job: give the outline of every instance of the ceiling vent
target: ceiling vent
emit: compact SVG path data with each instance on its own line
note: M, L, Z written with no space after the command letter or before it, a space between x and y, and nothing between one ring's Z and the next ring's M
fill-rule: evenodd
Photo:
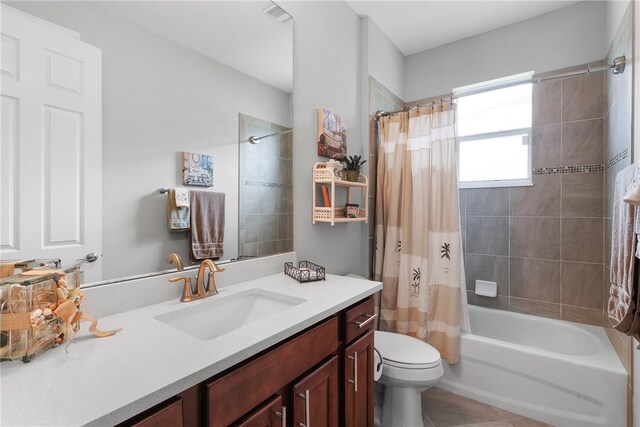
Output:
M278 5L272 2L272 4L266 7L263 12L275 21L280 23L284 23L294 18Z

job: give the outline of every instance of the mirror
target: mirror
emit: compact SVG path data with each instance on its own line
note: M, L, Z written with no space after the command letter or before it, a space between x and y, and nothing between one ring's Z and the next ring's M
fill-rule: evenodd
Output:
M101 218L102 240L97 247L87 247L76 259L93 250L103 255L94 263L85 265L85 283L173 269L166 261L169 254L175 251L188 266L189 240L187 232L169 232L167 222L167 195L159 192L161 188L183 187L193 191L208 190L225 194L224 250L221 261L279 253L292 249L290 188L292 105L292 21L290 16L271 1L177 1L31 2L9 1L3 4L77 33L82 42L101 50L101 175L102 184L92 189L103 207L95 214ZM207 154L213 157L213 188L182 186L182 152ZM255 161L249 158L264 149L272 153L267 176L256 175ZM255 224L275 224L283 233L271 236L255 236ZM2 259L35 256L2 251ZM248 142L249 136L264 137L258 145ZM52 252L50 256L62 258L63 264L71 264L75 259L66 259ZM275 198L260 198L261 189ZM237 208L243 199L244 213Z
M293 251L293 198L291 181L292 171L292 145L291 130L248 115L240 114L240 153L239 244L239 258L243 259ZM257 139L255 135L263 135Z

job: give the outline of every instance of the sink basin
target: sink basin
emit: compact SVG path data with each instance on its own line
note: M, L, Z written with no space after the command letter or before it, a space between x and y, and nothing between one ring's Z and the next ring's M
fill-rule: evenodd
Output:
M250 324L277 314L289 308L302 303L307 300L261 289L250 289L228 296L217 295L208 298L199 304L156 316L156 319L187 334L202 340L210 340Z

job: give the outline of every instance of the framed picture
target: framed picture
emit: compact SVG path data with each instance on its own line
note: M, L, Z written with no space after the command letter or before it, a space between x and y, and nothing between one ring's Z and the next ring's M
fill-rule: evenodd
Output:
M212 156L204 154L186 152L182 152L182 167L183 185L200 186L209 187L213 186L213 171Z
M318 108L318 140L317 144L318 150L318 156L331 158L340 161L346 158L347 149L346 146L346 123L343 118L323 108Z

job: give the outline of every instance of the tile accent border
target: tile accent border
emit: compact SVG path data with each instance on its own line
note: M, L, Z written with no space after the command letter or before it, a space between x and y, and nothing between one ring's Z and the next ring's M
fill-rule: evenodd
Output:
M285 188L289 188L292 186L289 184L283 184L271 182L259 181L251 181L245 180L244 184L247 186L261 187L278 188L282 189Z
M604 172L628 157L630 149L626 148L615 156L607 161L606 164L575 165L567 166L547 167L537 168L533 169L532 174L535 175L563 174L584 173L589 173Z
M600 164L593 164L591 165L575 165L569 166L547 167L533 169L533 175L563 174L576 173L588 173L601 172L605 171L604 165Z
M605 169L606 170L612 167L616 164L628 157L628 150L627 148L606 162Z

